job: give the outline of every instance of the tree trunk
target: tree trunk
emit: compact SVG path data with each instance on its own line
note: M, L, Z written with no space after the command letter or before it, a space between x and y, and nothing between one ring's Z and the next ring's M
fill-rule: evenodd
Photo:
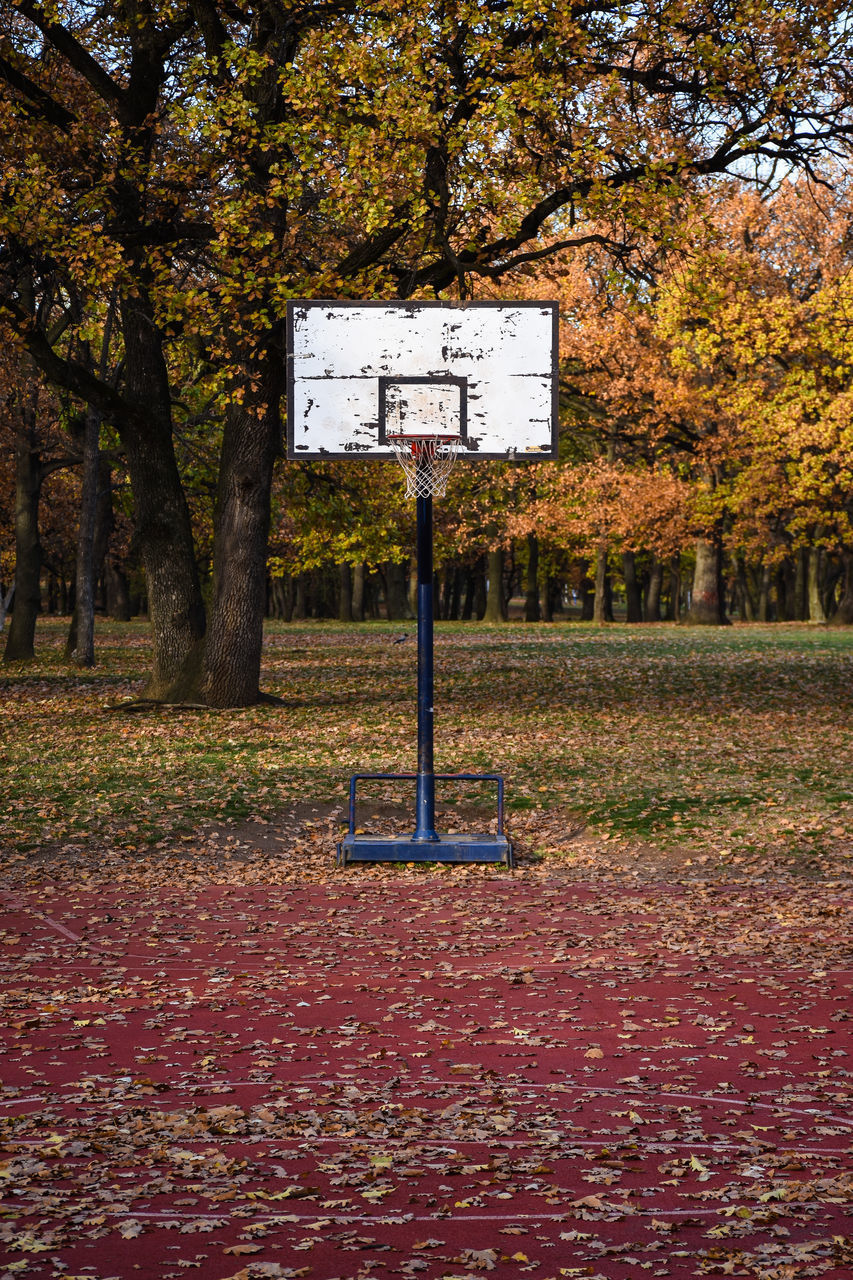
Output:
M270 616L276 620L289 621L290 605L290 583L285 577L280 576L271 579L269 584L268 605Z
M217 707L249 706L259 701L271 488L274 462L280 450L281 428L279 406L283 388L282 365L273 339L267 345L264 361L253 371L260 388L243 403L231 403L226 410L214 527L213 584L208 631L204 648L203 692L209 705Z
M756 606L752 596L745 563L742 557L738 556L736 563L736 577L740 616L742 621L754 622L756 618Z
M843 562L830 559L825 549L822 557L824 567L822 575L821 599L827 620L833 616L837 609L836 589L840 588L843 592L844 567Z
M600 625L613 621L612 604L612 597L608 572L608 556L606 548L599 548L596 553L595 566L595 588L593 610L593 621Z
M761 567L758 589L757 621L761 623L767 623L769 619L769 603L771 580L771 571L769 565L764 563Z
M97 583L112 528L112 502L111 469L102 459L100 450L101 412L89 404L84 415L80 444L82 460L81 479L81 499L76 568L75 608L66 648L66 658L75 660L79 667L93 667L95 663L94 639L95 599ZM103 332L98 373L103 380L107 375L115 307L111 303ZM90 359L89 343L85 341L83 348L86 358Z
M592 621L594 617L595 607L595 584L588 574L584 573L581 579L579 588L581 596L581 622L587 622Z
M476 565L472 572L473 580L473 615L478 620L484 620L487 606L486 563L486 558L481 555L478 560Z
M452 568L446 571L445 578L445 601L444 616L446 620L457 621L460 613L462 589L462 569L456 563Z
M465 621L470 621L473 613L474 599L474 591L475 585L473 572L470 566L466 565L463 570L464 588L462 595L462 601L460 607L460 620Z
M539 543L535 534L529 533L527 537L527 562L525 608L525 622L537 622L541 620L541 613L539 595Z
M75 608L66 649L67 657L84 669L95 666L94 632L96 570L96 528L99 504L100 414L90 406L86 409L82 445L81 499L76 572Z
M835 626L853 625L853 551L845 550L841 552L844 575L842 593L837 608L830 621L830 625Z
M487 552L487 592L485 610L482 618L484 622L494 624L506 621L503 583L504 555L502 547Z
M822 548L818 546L813 546L808 549L807 566L807 584L808 620L812 623L825 624L827 620L822 601L821 589Z
M36 622L41 606L40 582L42 554L39 538L38 514L43 474L36 439L37 390L28 399L27 405L21 405L16 425L15 448L15 558L14 606L4 653L4 662L33 660Z
M678 553L671 557L668 568L669 572L669 587L667 601L666 620L678 622L681 620L681 593L682 587L681 554Z
M135 533L145 570L149 611L153 635L153 668L146 689L147 696L180 701L189 695L197 698L201 664L201 645L205 632L205 614L196 565L190 517L175 457L172 434L170 390L161 339L142 291L132 298L124 298L121 309L125 352L125 396L137 413L117 423L125 451L133 497Z
M14 596L15 588L15 584L13 580L10 586L4 593L2 584L0 582L0 633L3 630L8 612Z
M659 622L661 618L661 611L660 607L663 578L663 565L657 557L653 556L650 564L644 604L644 617L647 622Z
M795 620L796 610L794 604L794 583L792 567L788 559L777 570L775 577L776 595L776 613L777 621L784 622Z
M541 586L541 612L542 620L547 623L551 623L554 619L556 592L556 588L554 579L551 575L546 573L543 578Z
M353 621L352 610L352 593L353 581L352 568L349 563L345 562L339 565L338 621L349 622Z
M353 568L352 581L351 614L353 621L360 622L364 620L365 585L366 567L364 561L359 561Z
M808 548L800 547L797 551L795 566L794 591L794 618L798 621L808 621Z
M110 618L119 621L129 621L132 615L130 591L127 575L121 567L108 558L105 567L105 575L107 606L107 613Z
M292 614L292 620L297 621L304 621L307 617L307 599L308 577L304 572L297 575L295 580L294 599Z
M727 625L721 586L721 548L717 539L697 539L695 546L696 558L690 607L685 621L690 625Z
M411 617L408 598L408 564L404 562L397 562L387 561L384 566L386 606L386 612L388 620L403 620Z
M623 575L625 584L627 611L626 622L631 623L638 623L642 621L642 598L636 571L636 559L634 551L624 551L622 557Z

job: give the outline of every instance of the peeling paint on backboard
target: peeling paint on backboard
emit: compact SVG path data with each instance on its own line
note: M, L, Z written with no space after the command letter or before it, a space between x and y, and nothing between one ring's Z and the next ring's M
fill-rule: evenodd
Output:
M482 458L546 458L555 456L557 437L557 303L548 302L490 303L420 303L295 301L288 304L288 457L394 456L383 429L382 408L395 405L395 414L411 415L409 429L416 429L419 414L428 424L441 421L444 430L457 412L464 448ZM398 390L388 399L388 387L425 388L406 397ZM465 388L458 395L449 391L451 387Z

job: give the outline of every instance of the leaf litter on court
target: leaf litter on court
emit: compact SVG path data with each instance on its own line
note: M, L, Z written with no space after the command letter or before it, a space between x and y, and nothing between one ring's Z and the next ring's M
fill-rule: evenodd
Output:
M3 1277L299 1277L315 1280L602 1277L740 1275L772 1280L851 1275L850 965L850 637L795 629L746 628L715 635L663 628L437 628L438 767L503 769L520 868L333 868L349 771L406 767L413 750L413 652L381 628L270 628L265 677L284 705L231 713L117 711L145 667L143 640L123 631L93 677L69 677L56 655L6 677L4 917L0 937L0 987L7 1029L0 1064ZM358 819L375 830L399 830L412 798L389 784L368 793ZM441 796L446 822L489 822L490 796Z
M0 1229L9 1275L149 1275L357 1277L541 1276L744 1275L767 1279L849 1275L851 1170L849 888L836 884L825 902L803 883L591 886L533 866L511 876L491 869L419 873L360 868L323 883L170 885L136 874L121 885L104 876L81 887L59 882L7 892L3 998L9 1031L3 1063L4 1182L9 1192Z

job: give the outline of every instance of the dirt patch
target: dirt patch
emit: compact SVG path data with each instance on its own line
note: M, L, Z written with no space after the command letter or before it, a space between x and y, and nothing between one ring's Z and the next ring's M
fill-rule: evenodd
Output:
M360 865L343 872L335 868L335 847L348 828L348 805L341 802L296 802L268 819L205 822L193 831L132 848L114 842L51 844L26 852L0 852L0 863L8 883L22 885L48 879L73 882L76 878L135 879L160 883L175 880L259 883L320 883L341 875L388 877L399 873L399 864ZM697 881L758 883L781 879L848 882L853 864L853 841L840 841L831 852L815 858L767 847L759 853L714 855L685 841L674 848L614 839L584 826L575 814L550 809L508 813L505 826L514 848L518 873L534 876L559 876L567 881L620 884L688 883ZM414 819L411 805L382 802L360 804L357 830L385 836L411 831ZM438 807L435 824L443 832L496 830L495 809L471 805ZM474 864L467 873L494 873L494 866Z
M322 840L330 852L349 826L348 806L341 803L317 803L304 802L287 807L274 818L267 821L255 819L245 822L204 824L198 832L184 838L186 844L201 839L206 845L226 851L233 857L248 861L258 857L285 857L304 852L306 846ZM358 807L357 830L379 835L391 835L410 831L415 823L411 806L382 802L368 802ZM436 807L436 808L436 823L439 830L446 833L464 831L488 831L497 828L493 811L473 806Z

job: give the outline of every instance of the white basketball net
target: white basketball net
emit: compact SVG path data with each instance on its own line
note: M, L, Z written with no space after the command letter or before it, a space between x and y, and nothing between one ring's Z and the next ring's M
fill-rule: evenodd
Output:
M445 494L447 482L457 457L460 440L459 435L420 435L400 433L390 434L386 437L406 476L406 496L415 498L435 496L440 497Z

